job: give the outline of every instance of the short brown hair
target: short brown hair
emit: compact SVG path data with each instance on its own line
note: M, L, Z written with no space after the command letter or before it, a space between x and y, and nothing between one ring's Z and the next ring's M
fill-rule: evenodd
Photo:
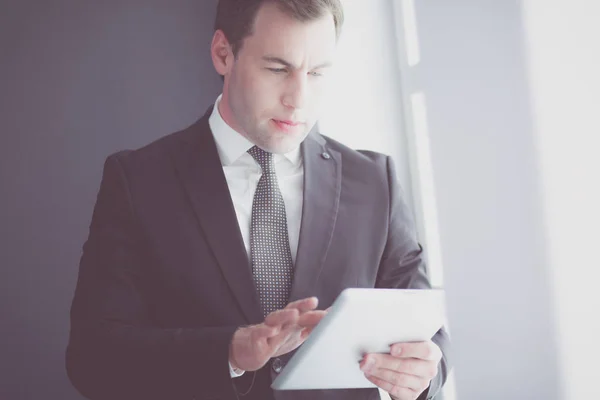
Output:
M234 55L237 55L242 46L243 40L252 33L257 13L262 5L268 3L273 3L279 6L280 10L286 14L302 22L311 21L321 17L329 12L333 15L336 31L336 36L339 37L344 18L343 9L340 0L219 0L217 8L217 13L215 23L215 31L221 29L227 38L232 47Z

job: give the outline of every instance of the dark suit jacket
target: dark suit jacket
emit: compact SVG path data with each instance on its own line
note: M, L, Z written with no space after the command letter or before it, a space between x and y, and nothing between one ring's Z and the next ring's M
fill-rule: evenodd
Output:
M67 371L73 385L89 399L165 400L192 399L379 399L377 389L273 392L269 385L276 374L274 364L285 365L291 354L272 360L259 371L233 379L229 375L228 350L234 331L240 326L262 322L263 318L248 259L214 140L207 122L212 108L196 124L135 151L122 151L107 158L87 240L83 248L78 280L71 310L71 329L66 358ZM352 150L312 130L301 146L304 162L304 198L300 237L290 301L311 296L318 296L320 309L328 308L342 290L349 287L430 288L411 215L404 201L390 158L374 152ZM445 353L438 375L422 398L430 398L438 392L448 373L447 334L442 330L433 338Z

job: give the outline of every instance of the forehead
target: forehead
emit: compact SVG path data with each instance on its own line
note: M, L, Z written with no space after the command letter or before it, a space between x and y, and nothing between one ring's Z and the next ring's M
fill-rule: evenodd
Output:
M318 19L302 22L284 13L273 3L266 3L260 9L257 14L254 25L253 34L246 38L243 46L255 53L262 53L261 56L270 53L274 56L294 58L301 54L315 58L330 58L335 49L336 41L336 30L332 14L328 12Z

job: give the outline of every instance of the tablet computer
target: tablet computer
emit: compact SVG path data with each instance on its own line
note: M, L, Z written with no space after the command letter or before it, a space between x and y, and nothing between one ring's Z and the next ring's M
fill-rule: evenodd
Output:
M334 302L329 312L315 328L308 338L292 357L271 386L275 390L339 389L377 387L367 380L359 366L360 361L365 353L389 353L391 344L403 342L429 341L444 323L444 314L443 291L436 289L394 289L348 288L343 291Z

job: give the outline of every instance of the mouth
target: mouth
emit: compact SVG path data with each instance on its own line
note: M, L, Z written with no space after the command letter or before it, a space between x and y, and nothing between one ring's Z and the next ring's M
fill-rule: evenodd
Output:
M281 120L273 119L274 122L283 124L291 126L296 126L304 124L301 122L289 120Z
M303 124L302 122L287 120L282 120L272 119L272 121L279 130L286 132L291 132L298 128L302 126Z

